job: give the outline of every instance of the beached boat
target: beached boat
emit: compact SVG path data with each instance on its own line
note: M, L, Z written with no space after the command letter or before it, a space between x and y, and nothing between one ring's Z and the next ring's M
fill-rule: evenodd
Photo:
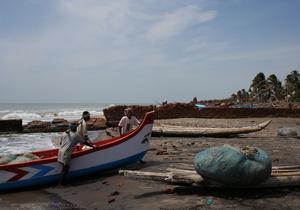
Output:
M177 126L164 124L153 127L152 137L153 136L169 136L188 137L209 136L228 136L256 132L262 130L268 126L271 122L271 120L268 120L257 125L237 128L213 128L197 127Z
M94 143L97 148L84 150L79 146L74 150L70 164L70 169L67 178L72 178L93 173L97 171L104 171L119 168L135 162L142 159L148 149L149 143L149 139L151 135L153 124L153 118L154 112L148 112L139 127L127 134L117 137L111 139L95 141ZM0 191L16 189L50 183L56 183L59 179L61 170L61 166L57 161L58 148L49 150L35 152L31 153L40 157L40 159L22 163L4 165L0 165Z

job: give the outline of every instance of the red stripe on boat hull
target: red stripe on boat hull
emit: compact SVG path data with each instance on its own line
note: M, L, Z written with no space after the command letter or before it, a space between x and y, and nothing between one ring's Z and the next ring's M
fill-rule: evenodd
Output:
M18 168L14 167L15 168L6 169L6 171L8 171L16 174L16 175L8 180L8 182L11 181L16 181L20 179L25 176L25 175L29 173L29 172L22 170Z

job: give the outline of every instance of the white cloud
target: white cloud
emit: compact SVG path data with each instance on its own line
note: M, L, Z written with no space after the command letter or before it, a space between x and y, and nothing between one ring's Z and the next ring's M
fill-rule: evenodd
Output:
M187 28L193 25L210 21L214 19L217 15L217 12L214 10L204 11L196 6L190 5L185 7L180 8L171 13L168 13L162 16L161 20L153 25L150 29L146 35L147 39L152 41L164 39L171 37L183 31Z
M254 51L242 52L235 53L219 56L217 56L213 57L213 60L224 61L235 61L246 60L255 61L274 60L281 59L287 57L289 57L294 54L294 55L299 53L300 51L300 46L298 45L292 45L294 46L275 47L271 49L262 49Z
M101 100L108 99L126 101L142 100L146 101L151 98L160 98L161 93L171 98L182 98L184 94L188 97L199 94L199 89L203 90L203 95L208 94L205 88L198 88L199 84L205 87L210 85L211 80L217 72L222 72L225 78L228 70L241 69L242 65L251 66L247 69L257 69L261 67L266 59L274 60L274 66L283 63L280 67L275 67L270 69L285 69L287 64L298 64L296 56L299 55L299 46L294 49L270 49L262 50L263 46L258 46L256 53L248 48L236 48L236 40L227 40L225 25L216 22L217 27L206 27L202 30L202 24L214 20L219 13L213 9L205 9L205 1L195 0L184 1L178 0L165 1L153 0L120 0L116 1L98 0L57 0L52 7L47 7L49 14L44 17L39 18L39 24L33 24L31 19L26 19L27 24L26 32L16 23L7 21L7 25L15 30L7 31L7 36L0 36L0 71L2 80L0 94L4 101L9 99L16 100L26 100L27 94L18 93L19 89L26 93L36 93L38 98L44 96L43 101L48 95L37 92L49 92L49 98L68 100L67 94L61 94L59 99L56 93L63 89L66 93L83 78L88 76L89 80L88 84L77 91L78 95L85 95L87 92L92 100L96 96ZM119 90L128 85L131 80L138 82L138 89L130 85L129 89L134 89L139 93L121 96ZM14 94L7 93L7 89L12 86L17 88ZM213 93L217 94L226 84L222 83ZM108 95L105 91L107 87L112 87ZM5 27L1 27L0 32L6 32ZM280 48L288 45L283 44L274 47ZM19 17L27 18L21 12Z
M168 60L168 49L164 49L160 46L148 44L145 40L145 36L151 40L165 38L174 35L195 24L208 21L216 16L216 11L204 11L196 6L188 6L179 8L172 12L170 8L166 8L169 13L162 15L133 1L127 0L113 1L83 0L76 0L68 1L60 0L56 7L60 15L58 19L53 19L50 24L25 38L19 37L8 40L0 40L3 47L0 51L0 58L2 69L9 71L22 72L26 72L51 69L51 71L71 71L75 69L91 69L98 68L104 71L106 67L111 67L114 69L120 68L120 65L134 65L137 63L142 66L146 66L150 63L155 63L156 66L164 66L173 63ZM157 60L157 54L161 55ZM154 62L151 58L156 58Z
M93 20L99 20L108 19L115 16L122 15L127 11L128 11L128 1L126 0L119 0L118 2L114 1L107 1L85 0L86 1L79 0L65 1L61 0L61 7L63 11L69 14L76 16Z

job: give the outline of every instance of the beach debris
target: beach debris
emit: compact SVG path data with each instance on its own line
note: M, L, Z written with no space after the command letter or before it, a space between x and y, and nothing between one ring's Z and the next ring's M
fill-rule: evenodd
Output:
M110 185L108 181L102 181L101 183L105 185Z
M173 194L175 192L173 188L168 188L163 191L167 194Z
M222 184L233 186L241 186L257 184L264 181L271 175L272 167L272 162L268 156L266 152L258 148L250 147L243 147L239 148L228 145L222 145L224 146L213 147L206 149L202 151L197 154L194 160L194 165L197 173L206 178Z
M118 187L123 187L124 185L124 183L120 183L119 182Z
M115 196L120 194L120 192L119 191L115 191L111 193L110 192L110 196Z
M298 135L297 132L296 128L286 127L281 127L277 129L277 134L278 136L289 137L296 137Z
M115 202L115 198L109 198L108 200L108 204L109 203Z
M210 206L214 204L214 200L212 198L208 198L207 201L207 205L209 205Z
M228 186L205 178L200 175L193 169L192 171L193 165L186 164L188 165L182 164L182 166L185 165L184 168L192 168L190 169L168 168L163 172L138 171L126 170L120 170L118 173L127 177L145 180L149 180L165 182L169 184L179 185L188 186L186 185L197 187L205 187L224 188L228 187ZM272 173L270 177L266 180L258 184L249 185L245 186L229 186L231 188L272 188L281 187L300 186L300 165L296 165L294 166L276 166L272 167ZM176 166L181 167L181 163Z
M168 152L164 150L160 150L155 154L158 155L167 155L168 153Z

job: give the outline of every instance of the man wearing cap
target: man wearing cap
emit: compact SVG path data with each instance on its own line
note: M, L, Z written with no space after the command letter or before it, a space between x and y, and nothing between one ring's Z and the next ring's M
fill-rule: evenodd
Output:
M131 108L128 108L124 110L124 115L126 115L122 117L118 125L119 127L119 131L120 135L123 135L129 132L133 129L133 126L136 126L140 124L139 120L134 116L133 117L133 112Z
M78 143L83 144L90 146L94 148L95 146L89 142L87 141L81 136L77 133L76 134L77 124L75 123L70 123L69 125L69 129L63 133L62 138L61 136L60 146L58 154L58 162L62 165L62 169L61 176L59 182L60 186L63 182L69 170L71 157L73 151L75 147Z

